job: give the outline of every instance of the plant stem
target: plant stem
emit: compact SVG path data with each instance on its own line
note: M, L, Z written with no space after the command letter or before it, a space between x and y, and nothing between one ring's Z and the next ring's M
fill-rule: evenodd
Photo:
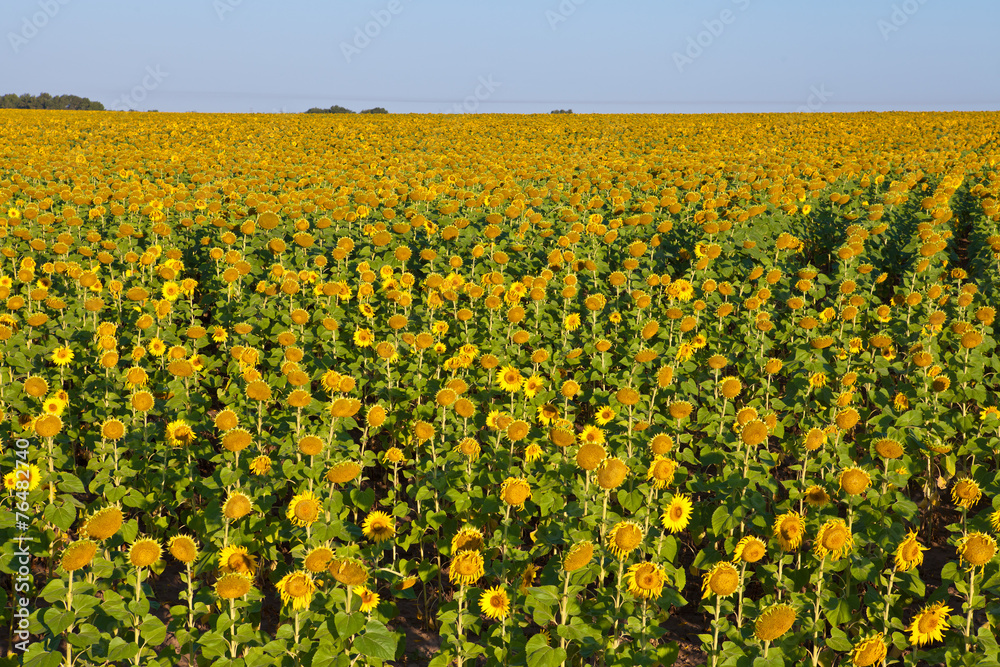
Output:
M965 632L966 640L966 651L972 651L973 645L971 639L971 635L973 619L975 592L975 577L976 567L974 566L970 569L969 591L968 598L969 600L967 614L967 619Z
M712 659L711 663L712 667L716 667L719 655L718 648L719 621L721 606L721 596L716 595L716 601L714 618L713 629Z
M888 635L889 631L888 622L891 604L891 593L893 586L895 573L895 569L891 569L887 589L885 607L883 617L884 630Z

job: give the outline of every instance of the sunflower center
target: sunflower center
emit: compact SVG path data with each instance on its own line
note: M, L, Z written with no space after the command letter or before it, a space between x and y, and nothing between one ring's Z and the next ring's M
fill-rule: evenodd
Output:
M306 578L303 576L297 576L288 581L286 590L292 597L300 597L306 595L308 592L308 584Z
M932 613L924 613L920 618L918 622L918 629L923 634L931 634L935 632L939 625L939 621L936 615Z
M833 551L840 549L846 543L847 539L846 529L838 526L828 531L824 537L823 542L823 546L827 549Z
M309 500L304 500L296 504L294 511L295 516L300 520L310 522L316 519L318 515L318 508L316 502Z

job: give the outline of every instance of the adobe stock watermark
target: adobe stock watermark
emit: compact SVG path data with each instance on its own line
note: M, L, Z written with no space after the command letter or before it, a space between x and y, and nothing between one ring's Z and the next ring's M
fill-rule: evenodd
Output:
M109 106L109 110L120 111L138 110L140 104L146 100L150 93L156 90L170 74L161 70L161 65L155 67L147 66L145 70L146 74L138 85L134 86L131 90L112 102Z
M804 113L820 111L825 104L834 96L832 92L826 89L825 84L820 84L818 88L814 85L810 87L810 94L807 99L805 104L798 107L795 111Z
M474 89L473 94L466 97L460 102L443 111L443 113L473 113L477 112L482 102L488 100L498 88L502 85L501 82L495 81L492 74L478 77L479 85Z
M403 12L405 6L401 0L390 0L383 9L371 11L372 20L368 21L361 26L355 26L353 37L351 41L341 41L339 47L347 63L350 64L353 58L359 55L390 25L394 18Z
M16 54L58 15L62 7L68 4L72 0L39 0L37 5L40 9L29 16L23 16L19 32L9 31L7 37L12 49Z
M584 4L587 0L562 0L555 10L550 9L546 10L545 17L552 31L557 30L559 25L567 21L576 11L578 7Z
M905 0L901 3L892 5L893 10L887 19L880 19L875 23L885 42L889 41L890 35L898 31L909 22L910 18L918 12L922 5L926 4L929 0Z
M721 11L718 17L701 22L705 29L687 38L687 46L681 51L675 51L672 56L675 65L679 73L683 73L684 69L691 65L703 55L705 51L709 48L724 34L726 27L735 23L740 13L727 8ZM730 0L741 13L749 8L752 0Z
M213 8L217 15L220 22L225 21L226 15L235 11L243 2L243 0L213 0Z

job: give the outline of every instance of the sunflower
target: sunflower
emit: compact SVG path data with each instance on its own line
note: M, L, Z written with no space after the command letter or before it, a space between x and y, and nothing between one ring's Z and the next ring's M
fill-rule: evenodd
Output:
M819 485L812 485L804 492L804 499L806 503L813 507L819 508L824 506L830 502L830 497L824 488Z
M981 490L978 484L971 478L966 477L958 480L952 489L951 495L954 502L961 507L969 509L978 503L982 496Z
M191 537L183 534L179 534L172 537L168 542L168 550L174 558L183 563L188 564L192 563L197 557L199 551L197 542Z
M616 415L615 410L609 406L605 406L599 410L595 416L595 420L599 425L603 426L611 422Z
M150 566L160 560L162 554L162 550L161 546L157 540L150 538L140 538L133 543L128 552L128 560L133 566L138 568Z
M166 431L167 439L171 446L188 446L194 441L194 433L190 425L185 420L176 420L167 424Z
M334 556L333 551L325 546L318 546L309 551L304 560L305 569L312 573L320 573L326 570Z
M821 526L813 546L814 554L822 558L830 554L834 559L838 559L853 549L853 536L845 523L842 519L833 519L827 521Z
M801 544L805 528L802 516L795 512L787 512L776 519L773 529L774 536L778 539L780 546L783 551L792 551L797 549Z
M821 429L817 428L813 428L807 433L804 445L807 450L812 451L819 449L826 442L826 433Z
M996 554L997 546L996 540L990 535L978 531L971 532L959 539L957 547L961 562L966 561L973 567L982 566L991 561Z
M839 484L841 489L847 494L852 496L861 494L866 490L870 483L870 475L862 469L857 467L851 467L843 470L839 478Z
M736 591L739 586L740 580L739 572L730 562L720 561L703 575L703 599L709 597L713 594L722 597L727 597Z
M751 448L766 443L768 438L768 429L766 424L759 419L753 419L740 429L740 440Z
M522 382L522 377L519 370L511 366L505 366L500 371L497 376L496 382L500 389L509 393L515 393L520 389Z
M537 443L531 443L525 448L524 457L526 463L530 464L538 460L543 456L544 452L540 445Z
M360 603L359 611L363 613L369 613L377 607L380 601L380 598L378 594L364 586L359 586L354 588L354 593L358 596Z
M558 418L558 409L551 404L546 403L538 407L536 413L536 417L541 424L548 425Z
M293 496L286 513L286 517L299 526L308 526L318 519L321 508L321 504L318 498L310 491L304 491L306 492Z
M90 564L97 551L97 543L89 539L82 539L69 544L64 550L60 560L60 565L65 571L70 572L80 569Z
M291 604L293 609L297 611L308 608L316 589L314 581L310 573L305 571L300 571L287 574L276 584L284 605Z
M80 532L82 536L96 540L104 540L116 534L121 527L123 522L124 516L121 509L117 506L110 506L101 509L94 513L85 523Z
M507 504L519 508L523 508L525 502L531 498L532 492L530 485L526 479L517 477L507 477L501 485L500 494L501 498Z
M663 527L673 533L680 532L686 528L691 518L693 506L690 496L683 494L678 494L672 498L661 516L661 520Z
M246 547L229 545L224 548L219 556L219 564L220 568L223 573L235 573L253 576L257 567L256 557L249 554Z
M795 622L796 612L794 608L784 602L767 607L760 615L755 623L754 635L760 640L769 642L778 638L789 630Z
M747 563L755 563L762 559L766 553L766 545L764 541L755 536L745 536L736 545L732 562L736 562L741 561Z
M481 551L484 546L484 537L481 531L472 526L465 526L452 538L451 545L451 553L456 554L462 551L469 550Z
M331 466L326 475L326 480L334 484L343 484L354 480L360 474L362 469L360 465L353 461L341 461Z
M579 439L581 443L603 444L606 440L606 438L603 430L593 425L585 425L579 436Z
M853 646L851 653L851 659L855 667L868 667L882 663L886 659L888 647L884 640L884 634L880 632L867 637Z
M653 484L656 489L663 489L672 483L677 467L676 462L662 455L657 455L647 471L647 479Z
M608 538L608 546L611 551L618 559L623 560L634 550L639 546L643 538L643 531L639 525L631 521L626 520L618 523L609 531Z
M594 551L594 544L589 541L574 544L566 553L563 559L563 570L568 573L573 572L584 567L589 564L593 557Z
M895 567L896 571L906 571L919 566L923 563L923 552L928 549L922 546L917 540L917 535L915 531L910 531L906 535L897 548L895 552Z
M948 618L953 610L942 602L938 602L924 607L915 617L907 629L910 633L910 643L919 647L937 641L942 641L944 632L948 627Z
M271 458L265 455L254 457L250 464L250 470L252 474L259 476L268 474L271 470L272 464Z
M251 512L253 508L252 502L248 496L239 491L235 491L230 493L222 509L224 516L228 519L233 520L237 520L245 516Z
M223 599L234 599L244 597L252 588L252 579L244 574L234 573L227 573L222 576L216 581L215 588L216 594Z
M459 441L455 448L465 457L467 461L477 461L481 452L481 447L477 441L469 436Z
M373 511L368 514L362 525L362 530L366 538L378 544L379 544L393 537L396 533L394 518L380 511Z
M479 551L467 550L459 553L453 558L449 568L449 579L452 584L473 585L484 573L484 561L482 556Z
M34 430L38 436L46 438L51 438L58 434L63 429L63 422L60 417L54 414L46 414L36 418L34 422Z
M54 350L51 358L54 364L61 367L65 366L71 363L75 356L72 350L68 347L59 347Z
M687 401L680 400L672 402L669 406L669 411L672 418L679 421L689 416L693 410L693 405Z
M665 572L658 564L647 562L633 564L630 568L627 575L628 591L634 596L645 599L655 599L660 597L665 581Z
M875 451L881 456L886 459L896 459L901 457L904 452L902 445L897 440L889 438L884 438L879 440L875 444Z
M22 490L32 491L39 486L41 479L41 470L34 464L30 464L27 470L28 473L27 480L24 479L24 468L7 473L3 479L4 486L9 492L13 492L17 490ZM22 488L17 488L20 482Z
M628 466L620 459L616 457L611 457L604 460L599 469L597 475L597 482L604 490L612 490L618 487L625 479L629 472Z
M494 620L502 620L506 619L510 612L510 601L506 590L500 586L495 587L484 590L480 597L479 602L480 608L485 616Z
M350 558L346 559L334 559L330 561L327 569L336 580L346 586L357 586L365 584L369 577L369 571L363 563L355 559Z

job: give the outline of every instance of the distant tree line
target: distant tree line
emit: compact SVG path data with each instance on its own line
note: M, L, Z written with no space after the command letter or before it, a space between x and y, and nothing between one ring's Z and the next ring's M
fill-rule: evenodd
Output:
M549 113L554 114L571 114L573 113L572 109L556 109L558 110L553 110Z
M334 105L327 109L315 107L309 109L304 113L356 113L351 110L339 105ZM378 107L377 107L361 111L362 114L385 114L390 113L384 108Z
M0 108L9 109L49 109L72 110L104 110L105 108L102 103L74 95L61 95L53 96L47 93L42 93L37 96L26 94L19 95L10 93L0 97Z

